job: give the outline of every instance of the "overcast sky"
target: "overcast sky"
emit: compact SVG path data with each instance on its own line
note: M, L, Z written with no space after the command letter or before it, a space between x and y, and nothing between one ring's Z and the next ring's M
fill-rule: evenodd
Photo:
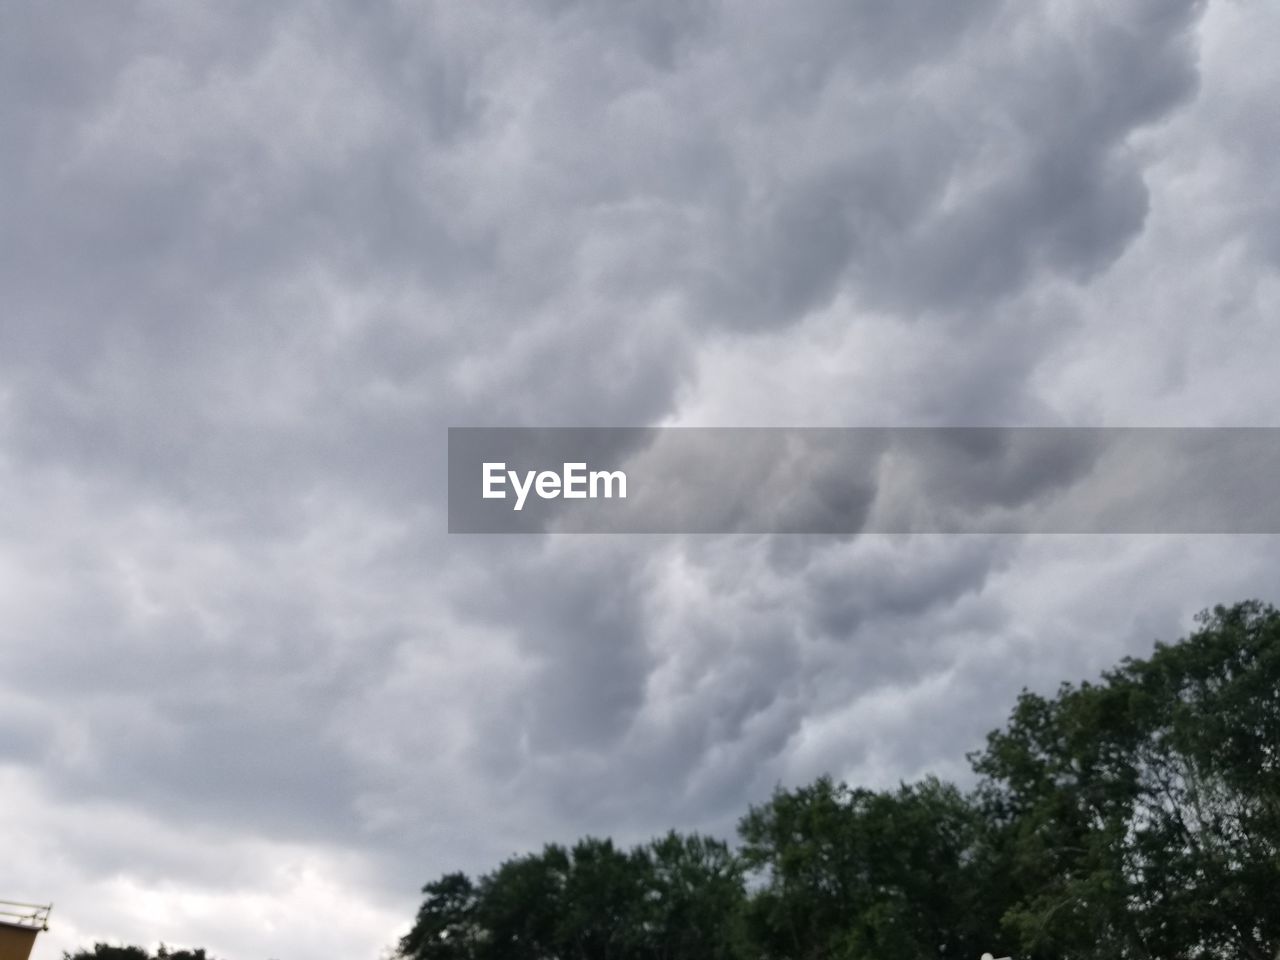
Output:
M636 841L671 827L729 834L746 805L824 772L875 787L931 773L964 780L964 753L1002 720L1019 688L1050 689L1185 633L1199 608L1280 591L1280 537L450 537L443 531L447 425L1280 425L1280 111L1280 6L1261 0L613 0L438 2L6 2L0 13L0 828L4 896L57 903L39 960L95 939L204 945L226 960L376 958L410 923L424 881L588 832Z

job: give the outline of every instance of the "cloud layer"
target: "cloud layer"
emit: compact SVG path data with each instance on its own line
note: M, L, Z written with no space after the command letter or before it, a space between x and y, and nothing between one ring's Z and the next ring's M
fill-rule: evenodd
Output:
M15 7L0 13L0 284L0 787L13 897L58 902L42 958L95 937L204 943L227 958L376 956L411 918L418 885L439 874L589 831L639 839L669 826L727 831L748 803L826 770L875 786L932 771L951 777L1021 686L1047 687L1183 632L1199 606L1274 592L1280 548L1271 538L449 538L443 531L447 425L1275 425L1280 188L1272 175L1280 17L1262 4L1140 0L1099 3L796 2L406 4L133 3L112 8Z

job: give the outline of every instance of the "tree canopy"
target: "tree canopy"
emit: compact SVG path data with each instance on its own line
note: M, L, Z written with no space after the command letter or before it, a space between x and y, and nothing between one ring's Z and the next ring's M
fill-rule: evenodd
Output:
M1004 725L970 759L979 781L970 792L932 778L885 792L856 788L824 778L802 788L780 789L741 818L737 848L710 837L674 834L626 851L596 837L514 858L475 880L456 872L429 883L415 925L398 946L403 960L850 960L974 957L989 949L1026 960L1272 960L1280 954L1280 612L1257 601L1202 613L1189 637L1117 666L1094 683L1065 684L1050 696L1024 691Z
M214 960L206 956L205 949L185 950L171 950L162 943L154 955L141 946L115 946L104 943L95 943L92 949L83 949L71 954L64 951L63 956L64 960Z

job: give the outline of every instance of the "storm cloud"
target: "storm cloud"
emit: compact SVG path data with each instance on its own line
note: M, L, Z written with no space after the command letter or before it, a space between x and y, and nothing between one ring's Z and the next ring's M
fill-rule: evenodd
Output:
M0 834L11 863L6 897L58 902L43 958L95 938L204 944L220 957L374 957L410 922L419 885L450 869L482 870L509 853L591 832L641 839L672 826L728 832L747 804L825 771L876 787L929 772L964 778L964 759L1023 686L1048 689L1185 631L1199 607L1255 595L1274 600L1280 545L1268 537L463 537L446 535L447 426L1280 426L1276 153L1279 14L1263 4L1179 0L727 3L170 3L136 0L118 5L6 5L0 21L0 670ZM1035 463L1016 465L1009 483L1054 484Z

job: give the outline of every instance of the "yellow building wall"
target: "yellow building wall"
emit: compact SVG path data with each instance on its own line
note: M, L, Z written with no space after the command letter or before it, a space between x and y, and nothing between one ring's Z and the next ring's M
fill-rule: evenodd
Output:
M17 927L9 924L0 923L0 960L28 960L34 944L38 931L30 928Z

